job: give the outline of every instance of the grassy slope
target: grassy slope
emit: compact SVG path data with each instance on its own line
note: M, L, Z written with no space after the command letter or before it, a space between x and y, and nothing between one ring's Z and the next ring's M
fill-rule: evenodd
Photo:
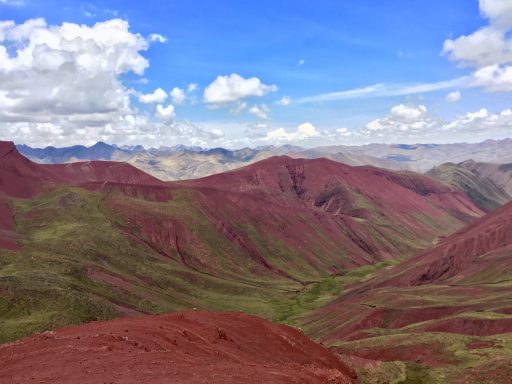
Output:
M480 177L473 172L459 165L451 163L445 163L433 169L426 174L430 176L453 186L465 192L477 206L488 212L493 210L504 204L512 198L508 194L489 179Z
M36 331L99 319L107 319L117 316L119 312L128 314L164 312L193 307L223 310L240 310L273 318L273 308L268 302L283 293L301 289L300 285L285 279L273 279L271 289L269 281L239 281L220 278L196 272L169 258L164 258L148 247L130 240L117 227L116 220L99 194L76 188L62 188L43 197L28 201L19 201L14 204L15 215L18 231L24 236L23 247L20 252L0 251L0 341L12 340ZM172 205L169 210L180 208Z
M512 379L512 334L507 331L512 323L512 269L503 261L511 255L510 247L478 257L473 263L490 262L492 258L498 261L499 270L485 268L467 273L446 282L413 287L383 287L361 295L334 310L326 311L320 316L311 315L314 311L298 319L297 324L309 335L340 351L346 361L352 364L359 372L362 383L377 383L376 377L386 377L382 382L405 383L509 383ZM358 334L350 337L336 338L335 331L345 329L354 324L366 324ZM352 362L354 355L365 359L385 361L387 363L372 363L370 369L359 361ZM498 334L490 336L463 334L469 332L485 334L489 332ZM401 264L391 267L400 270ZM387 274L394 274L391 268ZM350 288L344 294L350 295Z
M406 333L377 337L349 342L340 342L333 344L333 349L337 350L341 357L356 368L361 384L385 383L432 384L444 384L448 383L459 384L471 383L488 384L504 384L509 383L512 376L512 367L510 363L512 356L512 334L506 334L484 337L476 337L453 334L425 332L423 333ZM384 361L373 365L369 368L360 363L355 365L348 355L365 355L369 358L379 358ZM400 362L400 357L408 353L408 357ZM372 351L366 355L366 351Z
M12 202L18 232L22 235L22 250L15 252L0 249L0 341L14 340L31 333L66 325L141 313L159 313L194 307L218 310L234 310L257 314L272 320L294 324L298 318L337 296L346 284L364 280L376 270L392 262L385 262L360 268L342 276L319 275L307 266L297 266L296 274L301 275L310 282L303 284L272 274L253 273L258 263L252 263L242 251L225 238L209 220L194 195L185 191L175 191L173 200L161 203L132 198L119 194L108 196L78 188L64 187L30 201L20 200ZM207 267L202 272L185 266L178 256L168 250L151 247L141 240L147 237L133 232L128 237L124 230L130 227L130 219L113 211L129 207L134 218L138 209L145 214L158 212L157 220L179 218L188 225L189 236L181 246L182 253L187 253L189 247L212 255L220 263L212 269L217 273L209 273ZM246 230L249 237L253 239L266 257L284 265L294 250L258 230Z

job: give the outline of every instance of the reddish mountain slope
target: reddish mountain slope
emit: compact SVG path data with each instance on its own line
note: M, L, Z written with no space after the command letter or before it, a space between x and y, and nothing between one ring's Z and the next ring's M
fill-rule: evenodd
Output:
M437 332L449 332L480 336L512 332L512 212L511 202L466 227L449 237L438 246L377 275L370 281L354 288L337 300L319 310L307 320L314 332L326 340L355 339L371 336L378 328L386 328L398 331L404 329Z
M370 167L351 167L325 159L309 160L274 157L238 170L196 180L167 184L175 191L187 191L224 238L246 255L244 261L226 252L223 259L232 259L227 263L204 256L208 247L200 247L200 240L192 237L193 230L175 219L155 212L159 223L168 223L157 227L147 217L147 208L139 212L134 208L113 201L113 211L131 223L123 229L167 255L182 260L192 267L210 272L237 275L246 273L239 264L246 265L252 275L274 274L300 281L310 280L326 271L336 274L352 268L402 256L411 255L428 246L439 236L456 229L483 213L465 195L447 186L420 175L393 172Z
M121 230L136 241L149 246L158 253L182 263L188 268L213 274L232 277L274 276L304 282L329 274L340 274L348 269L398 257L409 256L430 245L433 240L458 228L482 214L464 194L421 175L394 172L370 167L352 167L325 159L308 160L274 157L235 171L187 182L164 183L127 164L111 162L90 162L59 165L42 165L33 163L19 154L12 143L3 143L0 170L0 193L14 197L32 197L55 185L78 185L113 196L107 202ZM171 200L171 192L180 195L189 207L177 213L116 197L118 190L128 196L159 202ZM200 214L200 223L191 222L185 211ZM198 232L198 228L206 223L209 227ZM205 232L215 231L205 240Z
M512 204L509 203L466 227L449 237L438 246L403 263L398 275L386 279L385 285L411 286L448 282L452 284L488 269L497 263L496 255L502 253L508 253L512 255ZM499 264L501 270L512 266L512 259L504 258Z
M149 316L95 323L62 329L30 337L11 344L0 346L0 383L42 382L100 384L113 382L120 383L173 383L180 384L207 383L318 383L347 384L356 382L355 374L330 352L313 342L296 330L286 326L274 325L259 318L237 313L186 312L162 316Z
M193 186L199 186L234 192L251 193L288 204L290 196L321 209L332 214L358 214L352 210L359 208L354 193L360 194L380 208L388 210L384 213L396 216L413 212L423 212L427 215L439 216L442 209L449 210L458 216L469 218L479 216L483 213L471 203L465 195L425 176L411 173L402 173L371 167L353 167L326 159L294 159L283 156L267 159L240 169L184 183Z
M52 165L34 163L20 154L12 142L0 142L0 197L11 197L30 198L57 184L64 184L79 185L92 182L108 182L141 185L165 185L161 181L126 163L94 161Z

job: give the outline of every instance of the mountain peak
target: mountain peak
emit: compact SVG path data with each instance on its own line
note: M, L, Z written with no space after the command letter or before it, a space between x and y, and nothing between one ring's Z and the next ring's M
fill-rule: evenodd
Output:
M89 148L99 148L103 147L112 148L112 146L102 141L100 141L98 142L91 147Z

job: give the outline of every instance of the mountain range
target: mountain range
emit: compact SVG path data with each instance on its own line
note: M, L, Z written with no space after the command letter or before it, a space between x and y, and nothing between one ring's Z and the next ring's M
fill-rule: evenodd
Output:
M456 144L419 144L415 145L397 144L372 144L360 146L336 146L305 149L300 147L288 145L278 147L270 146L232 150L221 148L208 149L197 147L176 146L145 149L141 146L121 147L100 142L90 147L76 146L61 148L50 147L37 149L24 145L16 146L20 152L34 161L41 163L62 163L89 160L110 160L127 162L134 165L152 175L166 181L198 178L234 169L274 156L286 155L295 158L327 158L353 166L368 165L395 170L406 170L423 172L447 162L458 163L471 159L478 162L503 163L512 162L512 138L502 140L488 140L481 143L471 144L464 143Z
M250 366L253 374L272 363L256 356L263 350L284 350L270 339L256 341L248 338L248 329L265 329L291 345L304 344L304 354L276 355L275 367L283 377L275 382L289 382L293 368L309 382L386 382L449 383L480 382L509 383L512 373L509 366L512 338L510 267L512 209L509 166L471 161L443 164L424 175L369 166L351 166L331 159L272 156L230 171L190 180L163 181L126 162L89 160L58 164L41 164L28 159L12 142L0 142L0 342L10 342L28 336L20 341L0 346L0 358L8 363L0 371L0 377L26 371L27 356L43 356L50 350L75 350L87 364L95 364L91 356L101 353L106 364L115 352L101 349L112 338L111 350L124 354L127 362L155 360L156 350L182 358L172 369L186 371L191 362L204 358L218 366L214 356L230 356L248 342L255 346L236 362L228 359L231 375L224 380L243 380L234 373ZM287 328L275 329L267 322L240 315L212 314L203 311L241 311L301 329L305 334L331 348L311 366L297 367L326 350ZM61 377L65 383L77 359L57 360L33 377ZM122 319L51 332L59 327L132 316L141 320ZM165 319L152 315L193 309ZM129 153L133 148L114 148L114 153ZM156 339L167 339L170 343L154 344ZM202 153L202 149L189 149L189 153ZM183 147L169 150L182 153Z

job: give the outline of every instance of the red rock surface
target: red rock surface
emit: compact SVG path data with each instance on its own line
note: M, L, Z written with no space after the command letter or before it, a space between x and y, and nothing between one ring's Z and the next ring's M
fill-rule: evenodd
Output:
M0 346L0 383L74 383L88 384L119 383L125 384L138 383L167 383L180 384L213 383L235 384L244 383L290 383L347 384L356 382L356 374L332 353L310 340L298 331L286 326L272 324L259 318L237 313L220 313L191 311L169 315L136 317L91 323L76 327L65 328L32 336L17 342Z

